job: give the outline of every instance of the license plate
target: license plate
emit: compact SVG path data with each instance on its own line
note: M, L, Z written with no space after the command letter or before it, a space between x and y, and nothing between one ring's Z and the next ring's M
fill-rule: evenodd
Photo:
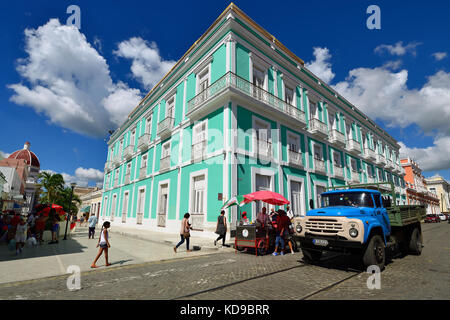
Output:
M321 246L326 246L328 245L328 241L327 240L319 239L313 239L313 241L312 241L314 245Z

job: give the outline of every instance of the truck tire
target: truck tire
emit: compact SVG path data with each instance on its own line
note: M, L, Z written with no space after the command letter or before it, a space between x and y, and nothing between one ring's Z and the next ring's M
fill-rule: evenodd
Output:
M386 258L386 250L384 242L381 236L376 234L371 237L364 252L362 257L363 263L366 268L373 265L378 266L382 270L384 269Z
M307 263L317 263L320 259L322 255L322 251L311 250L302 248L302 251L304 259Z
M412 254L416 255L420 255L422 251L422 235L421 231L417 226L413 231L410 238L409 245L409 252Z

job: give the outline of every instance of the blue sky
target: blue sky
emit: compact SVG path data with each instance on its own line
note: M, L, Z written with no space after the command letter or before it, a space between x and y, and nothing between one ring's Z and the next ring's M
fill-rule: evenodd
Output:
M228 5L227 1L154 2L144 1L19 1L0 3L0 40L3 48L0 52L0 110L1 128L0 152L7 154L19 149L28 140L41 162L41 168L64 173L67 180L92 185L101 180L107 149L105 140L108 129L114 129L148 90L165 72L203 33ZM394 1L350 1L278 1L274 7L274 1L234 1L243 11L306 62L309 68L386 129L402 146L402 151L414 157L425 170L426 177L438 173L450 180L450 117L450 44L448 40L450 3L439 1ZM72 31L64 29L68 16L65 9L73 3L81 8L81 30ZM366 26L367 6L377 4L381 10L381 30L369 30ZM47 51L54 48L64 52L56 55ZM66 97L63 88L73 89L73 93ZM57 38L63 36L75 39L65 42ZM97 110L99 103L104 107Z

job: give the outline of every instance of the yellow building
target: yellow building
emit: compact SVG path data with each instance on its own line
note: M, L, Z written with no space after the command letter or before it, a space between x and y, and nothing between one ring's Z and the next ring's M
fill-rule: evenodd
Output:
M86 216L88 217L94 214L99 220L99 216L103 190L98 188L93 188L91 191L80 196L81 203L79 211L77 215L78 220L84 213L88 214Z
M440 176L436 175L436 176L429 178L426 179L426 184L429 191L437 194L440 200L440 211L443 213L450 213L450 185L445 179Z

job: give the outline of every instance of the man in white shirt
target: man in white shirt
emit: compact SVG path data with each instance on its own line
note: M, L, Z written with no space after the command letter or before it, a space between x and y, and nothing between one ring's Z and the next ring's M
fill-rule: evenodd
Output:
M91 215L88 220L89 228L89 234L88 236L90 240L92 234L92 239L94 239L95 229L96 225L98 221L97 222L97 217L95 215Z
M292 220L294 218L294 214L293 214L292 210L291 210L289 205L287 205L286 209L286 213L290 220Z

